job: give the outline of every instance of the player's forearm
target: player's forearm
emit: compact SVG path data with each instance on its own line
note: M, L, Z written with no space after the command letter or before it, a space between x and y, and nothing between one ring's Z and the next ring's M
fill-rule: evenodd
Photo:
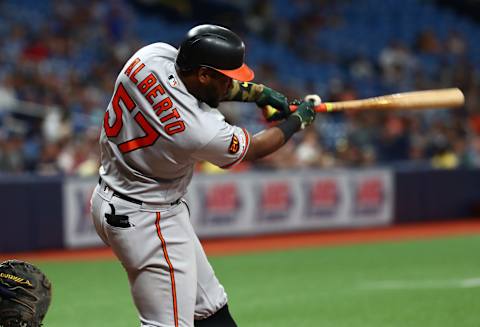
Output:
M232 80L232 85L227 94L221 101L232 101L251 102L255 102L263 91L265 87L261 84L258 84L246 82L242 83L236 80Z
M291 117L277 126L265 130L254 135L251 142L247 153L245 156L244 161L251 161L259 159L276 151L291 138L291 136L301 128L301 121L296 117Z

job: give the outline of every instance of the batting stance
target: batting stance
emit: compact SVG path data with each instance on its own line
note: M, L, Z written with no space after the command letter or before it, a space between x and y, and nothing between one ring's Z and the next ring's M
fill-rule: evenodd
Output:
M191 179L195 162L205 160L224 168L229 168L244 160L255 160L271 153L280 148L294 133L312 122L315 116L312 103L301 102L297 111L290 115L289 105L285 96L267 87L247 82L254 78L254 73L244 62L245 45L236 34L225 28L213 25L200 25L190 30L178 50L166 43L156 43L143 47L131 57L119 73L112 98L105 113L100 139L101 155L100 179L92 198L92 216L98 234L113 250L127 272L133 298L142 326L217 326L228 327L236 325L228 310L226 293L216 277L190 222L188 205L182 198ZM228 124L215 108L222 101L251 101L262 107L270 106L277 109L264 112L269 120L285 119L276 126L251 136L247 130Z

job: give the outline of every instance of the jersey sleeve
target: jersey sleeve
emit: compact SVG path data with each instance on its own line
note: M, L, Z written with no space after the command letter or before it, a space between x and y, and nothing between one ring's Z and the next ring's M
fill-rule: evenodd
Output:
M217 125L217 133L208 143L196 151L192 156L197 160L206 160L224 169L230 168L241 162L247 153L250 142L250 135L245 129L233 126L223 121Z

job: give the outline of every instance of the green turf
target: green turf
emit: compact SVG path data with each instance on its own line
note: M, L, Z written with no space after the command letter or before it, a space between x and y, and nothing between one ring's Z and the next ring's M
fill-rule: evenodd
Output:
M468 327L480 327L480 285L462 288L458 283L463 279L480 279L480 236L472 236L437 240L360 245L296 250L210 258L211 262L229 295L232 313L241 327L304 327L317 326L354 327ZM54 283L54 298L45 323L45 327L139 326L134 308L129 296L127 282L120 265L114 261L58 263L37 262ZM403 283L395 288L381 289L375 282L397 281Z

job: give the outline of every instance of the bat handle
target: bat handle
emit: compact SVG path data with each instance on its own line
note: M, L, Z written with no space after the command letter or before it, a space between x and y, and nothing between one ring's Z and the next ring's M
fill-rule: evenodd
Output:
M318 105L314 106L314 110L317 112L330 112L334 111L334 109L332 105L332 103L325 102ZM289 106L291 111L292 112L296 111L298 106L296 105L291 105Z

